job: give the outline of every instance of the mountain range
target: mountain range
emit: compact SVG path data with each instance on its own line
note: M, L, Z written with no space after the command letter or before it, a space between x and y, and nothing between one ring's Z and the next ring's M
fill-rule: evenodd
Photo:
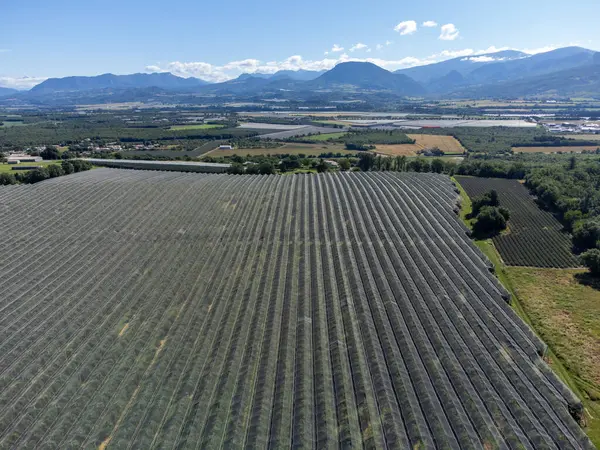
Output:
M15 89L9 88L0 87L0 97L7 96L18 93L19 91Z
M154 87L164 89L185 89L203 86L208 84L207 82L196 78L184 78L173 75L170 73L153 73L149 74L138 73L129 75L120 75L106 74L90 77L76 76L61 78L51 78L33 87L30 92L35 93L46 93L68 91L80 91L111 88L115 89L146 88Z
M600 53L579 47L568 47L534 55L511 50L472 56L464 56L437 63L391 72L369 62L344 62L325 72L301 70L297 71L284 70L271 74L258 73L242 75L235 79L220 83L209 83L197 78L183 78L167 73L120 75L105 74L93 77L73 77L48 79L27 92L20 93L0 91L0 97L4 92L11 99L21 102L43 103L47 102L73 104L91 102L135 100L146 101L161 97L161 101L169 100L185 102L198 97L231 99L282 98L303 101L308 98L334 96L338 99L350 98L354 95L368 96L450 98L503 98L583 96L600 98Z

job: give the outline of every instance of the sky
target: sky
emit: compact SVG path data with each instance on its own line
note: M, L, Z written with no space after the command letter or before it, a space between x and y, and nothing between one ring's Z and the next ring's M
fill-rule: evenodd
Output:
M408 2L385 0L370 2L354 0L308 0L292 2L281 0L226 0L215 2L192 0L38 0L18 1L0 0L0 86L27 89L49 77L169 71L180 76L194 76L213 82L225 81L244 73L261 72L272 73L282 69L328 70L340 62L352 60L371 61L389 70L395 70L461 56L470 56L508 48L534 53L571 45L600 50L600 0L534 2L530 0L428 0Z

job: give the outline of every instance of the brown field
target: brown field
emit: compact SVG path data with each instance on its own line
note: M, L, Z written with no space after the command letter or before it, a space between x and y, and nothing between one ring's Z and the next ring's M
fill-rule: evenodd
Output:
M256 156L260 155L291 154L303 154L307 156L317 156L321 154L330 152L335 153L341 153L345 155L354 155L358 152L345 150L344 146L340 144L332 144L318 143L312 144L291 143L275 148L256 148L246 149L220 150L217 148L202 156L223 157L237 155L252 155Z
M409 138L417 140L415 144L421 148L419 149L437 147L446 154L452 153L457 154L461 154L465 153L464 147L452 136L435 135L417 134L408 134Z
M465 151L464 147L453 136L433 135L409 134L409 137L416 140L415 144L406 144L386 145L378 144L375 151L380 154L391 156L417 156L419 151L428 148L437 147L446 154L463 154Z
M594 151L600 147L600 142L598 146L567 146L553 147L549 146L531 147L512 147L513 152L518 153L556 153L560 152L567 153L580 153L585 150L590 151Z
M384 144L377 144L376 147L375 152L382 155L389 156L417 156L417 152L422 148L415 144L396 144L392 145Z

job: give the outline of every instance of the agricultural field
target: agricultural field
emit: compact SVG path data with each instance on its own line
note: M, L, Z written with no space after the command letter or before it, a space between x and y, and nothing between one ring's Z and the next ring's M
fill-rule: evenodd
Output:
M600 134L568 134L570 135L566 135L560 136L566 139L571 139L589 141L599 141L600 143Z
M259 135L258 138L263 139L273 139L271 140L287 139L297 137L303 137L311 135L320 134L331 134L333 128L327 127L306 126L298 128L275 132L271 132L264 134Z
M375 151L380 154L390 156L417 156L419 151L436 147L448 155L464 154L465 150L457 139L452 136L439 135L409 134L408 137L417 141L413 144L377 144Z
M580 153L584 151L596 151L600 146L600 141L598 146L550 146L528 147L512 147L513 152L518 153L560 153L558 152L567 153Z
M339 139L347 134L346 132L338 132L336 133L326 133L317 135L309 136L304 137L303 139L313 141L323 141Z
M187 130L201 130L218 129L226 127L224 126L226 125L218 124L188 124L186 125L175 125L170 127L169 129L172 130L176 131Z
M577 267L579 263L571 251L571 241L568 235L562 231L563 227L551 213L540 209L529 192L522 184L515 180L491 178L483 178L463 177L457 176L457 180L471 198L482 195L493 189L498 192L500 205L506 207L511 212L507 230L492 239L505 264L509 266L519 266L557 268L564 268Z
M358 152L345 149L344 145L327 143L310 144L298 143L285 143L278 147L274 148L235 148L232 150L224 150L217 148L205 154L204 156L217 157L225 157L237 155L250 155L254 156L265 155L286 154L295 155L318 156L324 153L339 153L350 156L355 156Z
M415 145L419 146L422 149L428 149L436 147L438 148L446 154L464 154L466 151L457 139L452 136L419 134L408 134L409 137L416 140Z
M417 156L420 149L416 144L377 144L374 152L382 155L394 157L397 156Z
M458 194L448 176L386 172L280 176L243 176L99 169L29 185L0 187L0 232L12 251L0 254L0 371L0 448L288 448L292 447L323 448L594 448L575 419L582 417L582 404L542 359L547 347L508 305L509 295L490 272L491 264L472 243L456 213Z
M30 167L36 167L40 166L45 167L51 164L61 164L62 160L49 160L47 161L33 162L16 164L12 164L0 163L0 173L12 173L23 172L23 170L13 170L13 167L25 166Z
M559 362L567 371L581 397L585 399L585 405L587 412L588 432L596 445L600 443L600 286L583 270L523 268L512 267L503 269L527 317L535 329L552 350Z

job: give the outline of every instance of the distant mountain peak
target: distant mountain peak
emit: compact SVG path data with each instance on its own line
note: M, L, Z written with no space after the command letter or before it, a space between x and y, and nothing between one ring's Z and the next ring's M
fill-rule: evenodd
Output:
M78 91L110 88L119 89L144 88L156 87L168 90L190 88L208 84L207 82L196 78L185 78L179 77L168 72L156 72L154 73L138 73L127 75L116 75L109 73L102 74L97 76L73 76L61 78L51 78L43 82L32 88L31 92L45 92Z
M375 64L368 62L358 62L353 61L336 64L336 66L312 82L312 86L323 88L334 88L341 85L354 86L359 89L378 90L389 90L404 95L420 95L424 93L423 87L409 77L404 75L398 75L388 71Z

